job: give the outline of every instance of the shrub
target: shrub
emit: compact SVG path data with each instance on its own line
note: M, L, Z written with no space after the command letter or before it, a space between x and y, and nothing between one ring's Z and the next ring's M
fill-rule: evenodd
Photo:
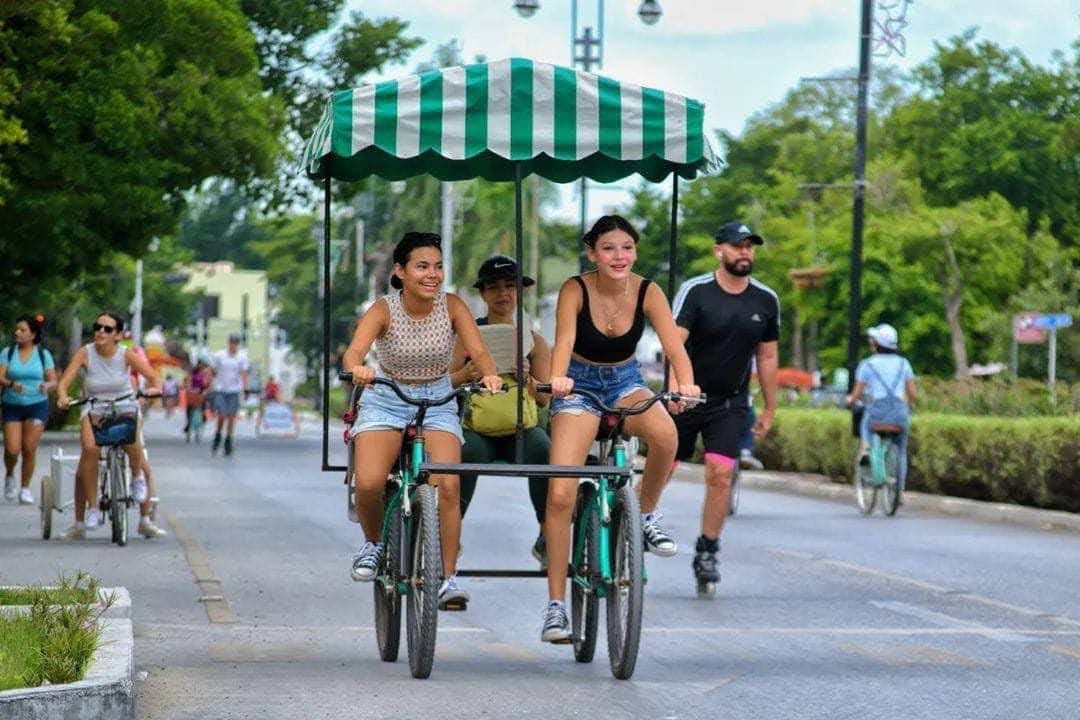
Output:
M908 488L926 492L1080 512L1080 417L981 417L917 412L913 419L909 450ZM846 411L781 408L772 432L758 447L758 453L770 468L817 473L850 479L857 442L851 433L851 416Z

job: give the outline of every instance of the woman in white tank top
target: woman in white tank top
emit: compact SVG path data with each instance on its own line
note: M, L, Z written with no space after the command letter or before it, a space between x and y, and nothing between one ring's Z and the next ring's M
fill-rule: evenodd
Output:
M64 371L57 389L59 409L67 410L72 401L68 393L72 383L80 370L84 371L83 391L86 397L105 400L118 398L133 393L130 370L136 371L148 380L147 394L160 394L162 379L145 359L131 349L120 346L118 342L124 323L118 315L106 312L98 316L93 325L93 342L80 348ZM71 540L85 537L85 527L94 527L100 523L100 516L96 508L97 496L97 474L100 450L95 441L89 418L90 405L83 405L80 426L81 451L75 488L75 526L64 535ZM141 445L137 442L124 447L137 483L141 476L143 454ZM91 506L91 515L86 523L86 506Z
M360 320L343 361L343 368L352 371L354 383L370 385L377 373L363 362L374 344L382 373L399 383L410 397L443 397L451 391L448 370L457 337L482 371L482 383L493 392L503 385L468 306L455 295L443 292L444 271L440 236L430 233L407 233L394 249L394 274L391 281L394 292L374 304ZM363 394L358 422L353 426L356 475L355 502L366 539L353 559L351 577L358 581L373 581L382 551L380 542L385 481L400 450L403 430L415 414L415 408L400 401L388 388L374 386ZM433 474L429 482L438 488L443 564L446 580L440 590L440 607L463 610L469 595L458 587L455 575L461 524L458 476ZM455 403L431 408L425 417L425 444L434 462L460 463L462 436Z

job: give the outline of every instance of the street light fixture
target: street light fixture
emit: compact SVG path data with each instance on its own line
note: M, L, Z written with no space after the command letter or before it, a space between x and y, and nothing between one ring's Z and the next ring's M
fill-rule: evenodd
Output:
M659 20L663 13L662 7L657 0L643 0L638 10L638 14L643 23L650 25L655 25Z
M539 0L515 0L513 6L520 16L524 18L530 18L537 12L540 6Z

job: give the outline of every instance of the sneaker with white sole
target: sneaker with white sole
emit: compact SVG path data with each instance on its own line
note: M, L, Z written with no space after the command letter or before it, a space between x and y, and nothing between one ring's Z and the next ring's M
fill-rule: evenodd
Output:
M452 575L444 580L440 588L438 598L439 609L445 611L461 611L465 610L470 599L469 593L458 585L456 576Z
M148 489L147 482L144 476L140 475L133 479L132 492L132 496L136 503L143 503L148 497Z
M86 529L84 523L76 523L65 531L61 537L64 541L81 540L86 538Z
M675 541L660 524L662 517L661 513L654 512L642 515L642 526L646 550L662 557L674 556L677 551L677 545Z
M137 532L146 538L150 539L167 535L166 531L158 526L147 516L142 516L138 526Z
M559 644L571 642L572 638L569 620L565 604L557 601L550 601L544 611L541 641Z
M4 481L4 498L10 502L14 502L16 498L17 488L16 479L12 476L7 476Z
M19 503L23 505L30 505L34 504L34 497L29 487L21 487L19 493Z
M752 450L745 448L740 451L739 463L741 468L751 470L760 471L764 469L764 465L759 459L754 456Z
M359 582L369 582L375 579L381 559L383 548L381 543L366 542L353 557L350 575L353 580Z
M86 511L85 524L86 529L94 529L98 527L102 524L102 519L100 511L96 509L90 509Z
M538 561L541 570L548 570L548 564L546 540L542 530L538 535L532 546L531 551L532 556Z

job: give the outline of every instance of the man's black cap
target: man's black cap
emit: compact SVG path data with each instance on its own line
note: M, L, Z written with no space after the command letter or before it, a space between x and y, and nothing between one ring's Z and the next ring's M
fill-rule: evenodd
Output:
M484 262L479 268L477 280L473 287L481 290L489 283L502 279L515 279L517 271L517 264L514 259L504 255L495 255ZM525 276L523 280L523 287L528 287L536 284L532 278Z
M751 231L749 227L744 223L739 221L732 221L721 225L715 235L715 240L717 244L724 243L737 244L749 238L754 245L764 245L764 239L759 235Z

